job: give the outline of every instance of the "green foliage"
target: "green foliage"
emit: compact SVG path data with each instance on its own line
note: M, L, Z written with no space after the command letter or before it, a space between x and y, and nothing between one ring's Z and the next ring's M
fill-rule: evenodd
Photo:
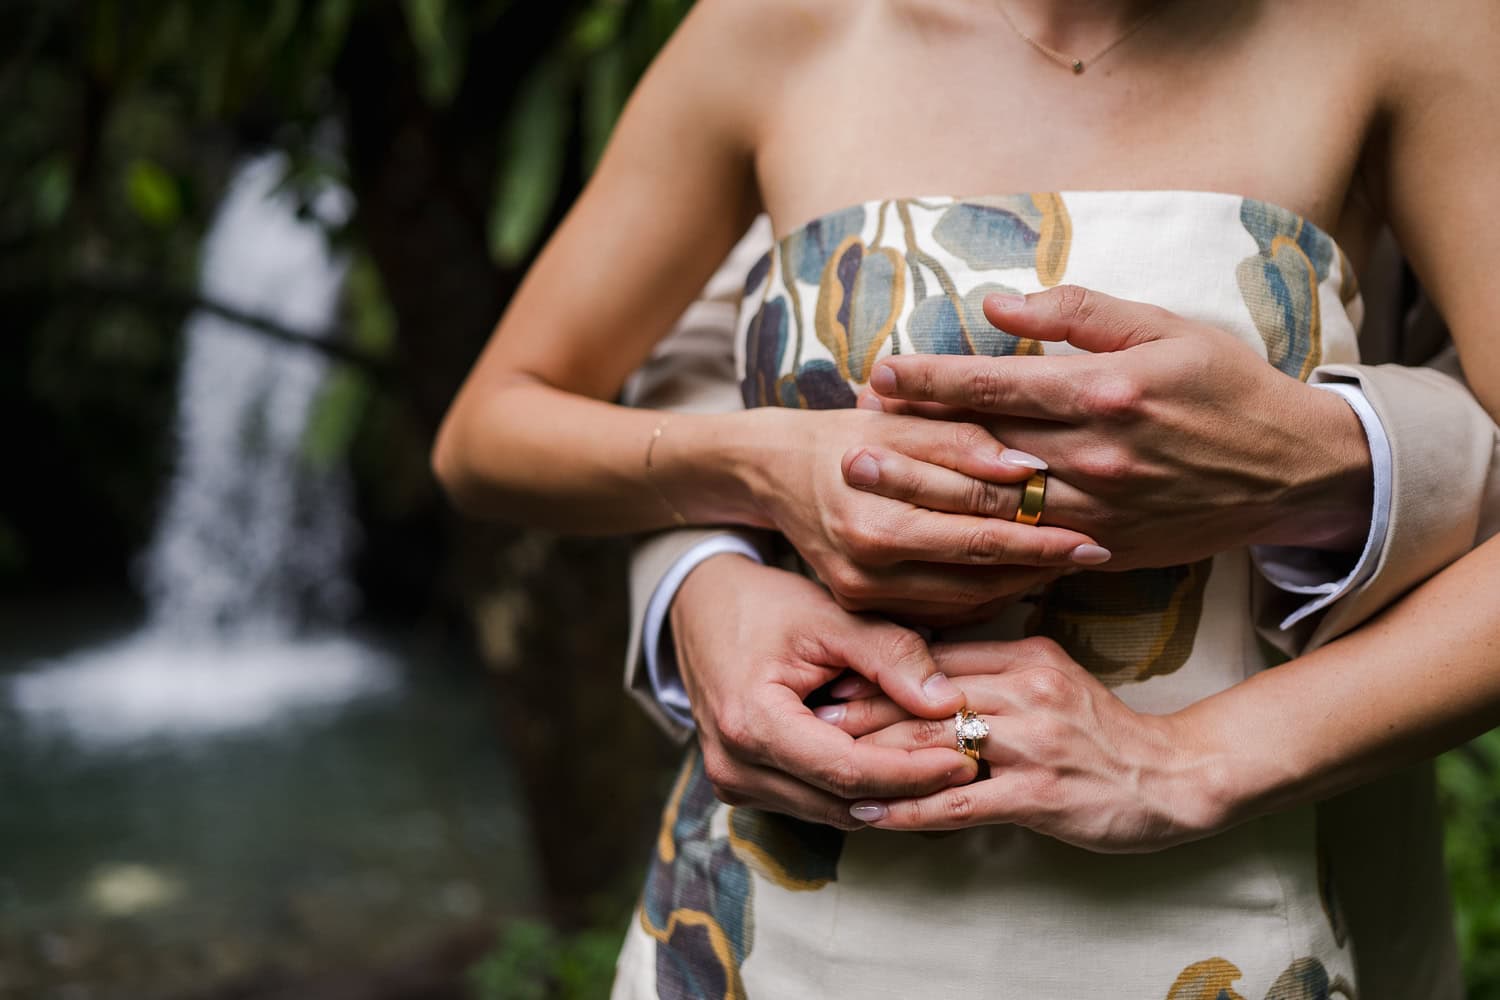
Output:
M125 180L127 201L136 214L145 222L155 227L166 228L176 223L181 215L182 206L177 180L158 164L147 158L138 158L129 165Z
M602 153L629 89L691 5L690 0L653 0L635 5L616 0L595 0L576 15L571 28L520 89L502 143L489 219L489 243L492 256L500 266L514 266L533 253L543 230L558 208L568 144L575 130L581 133L582 173L591 171Z
M427 98L435 105L446 105L453 99L462 80L466 53L465 40L467 27L461 12L461 5L447 0L404 0L403 6L410 28L412 41L421 61L423 90Z
M545 923L524 920L514 922L504 930L495 948L470 969L469 980L476 1000L601 1000L608 996L616 957L622 944L622 934L617 931L590 929L567 935L561 934Z
M522 87L503 147L497 190L491 209L489 232L491 254L502 266L514 266L526 257L538 238L556 200L562 180L562 167L567 137L567 96L559 66L553 61L540 66Z
M1497 1000L1500 996L1500 730L1496 730L1438 759L1438 772L1446 826L1445 847L1450 880L1458 915L1458 927L1471 1000Z

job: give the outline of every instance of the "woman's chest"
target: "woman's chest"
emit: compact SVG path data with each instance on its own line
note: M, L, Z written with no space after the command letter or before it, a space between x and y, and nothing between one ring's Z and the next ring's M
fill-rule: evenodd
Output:
M906 33L871 18L765 94L756 168L764 203L782 233L831 209L866 199L937 192L964 194L1043 190L1182 189L1234 192L1284 206L1326 228L1357 256L1375 228L1366 205L1350 199L1376 105L1374 89L1358 48L1333 37L1315 40L1285 32L1281 25L1229 26L1193 45L1191 37L1133 53L1123 49L1080 76L1039 56L1012 36L976 37L974 32Z

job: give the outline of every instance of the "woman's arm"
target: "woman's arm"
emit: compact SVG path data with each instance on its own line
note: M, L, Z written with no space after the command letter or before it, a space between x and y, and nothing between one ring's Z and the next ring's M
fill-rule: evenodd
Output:
M756 30L743 4L713 0L697 4L646 74L627 106L594 176L523 281L442 424L433 453L436 472L457 503L474 512L568 529L631 530L670 524L670 513L645 480L644 455L659 416L609 405L625 379L686 306L753 217L758 207L753 175L753 101L774 79L755 53L769 51L765 44L743 44L746 32ZM741 415L675 418L671 430L671 478L699 487L673 499L692 521L750 520L750 512L726 480L708 481L723 469L705 459L728 450L726 437ZM667 447L660 447L656 465L667 465Z
M1447 323L1474 394L1492 416L1500 418L1500 242L1500 48L1500 7L1489 0L1447 0L1433 4L1389 3L1388 83L1382 112L1363 169L1372 182L1373 192L1419 279Z

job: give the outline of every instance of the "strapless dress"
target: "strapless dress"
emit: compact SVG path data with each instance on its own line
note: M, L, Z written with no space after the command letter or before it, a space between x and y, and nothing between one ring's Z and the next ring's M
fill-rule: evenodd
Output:
M616 998L1003 998L1007 1000L1314 1000L1355 997L1359 987L1349 939L1311 806L1269 816L1195 843L1145 855L1096 855L1014 826L989 826L940 835L864 830L851 833L718 802L693 751L672 790L638 912L620 959ZM1329 235L1293 212L1262 201L1211 192L1116 191L893 199L862 204L818 217L778 240L747 276L737 334L737 359L746 406L848 407L879 357L898 352L1010 355L1072 353L1071 346L1020 339L991 328L979 306L989 292L1033 292L1065 282L1156 305L1236 335L1286 375L1304 379L1319 364L1357 361L1361 302L1347 258ZM1258 637L1252 619L1252 564L1241 549L1188 566L1069 576L1010 609L982 631L989 638L1050 635L1134 709L1172 712L1269 668L1282 657Z

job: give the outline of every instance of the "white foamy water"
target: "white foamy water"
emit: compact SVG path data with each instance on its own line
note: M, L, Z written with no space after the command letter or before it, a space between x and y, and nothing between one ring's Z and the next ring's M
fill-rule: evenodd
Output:
M387 691L394 685L389 663L381 653L361 641L336 634L320 638L212 637L186 642L182 637L148 628L113 644L88 650L17 677L11 686L12 703L33 722L68 731L92 744L126 743L153 736L200 736L263 726L346 704L353 697Z
M12 679L10 700L31 720L93 742L116 742L163 735L197 735L258 725L391 688L393 667L378 650L326 628L351 614L358 599L345 567L354 537L344 470L308 468L300 444L329 363L322 353L276 340L217 315L199 312L188 320L179 390L176 469L154 537L141 565L150 618L143 630L121 641L36 666ZM298 217L293 197L277 189L286 161L277 153L251 159L237 172L204 243L200 284L205 297L316 338L334 325L346 261L331 252L319 222ZM351 210L347 193L331 186L314 199L314 215L336 223ZM323 623L324 634L307 634L308 622Z

